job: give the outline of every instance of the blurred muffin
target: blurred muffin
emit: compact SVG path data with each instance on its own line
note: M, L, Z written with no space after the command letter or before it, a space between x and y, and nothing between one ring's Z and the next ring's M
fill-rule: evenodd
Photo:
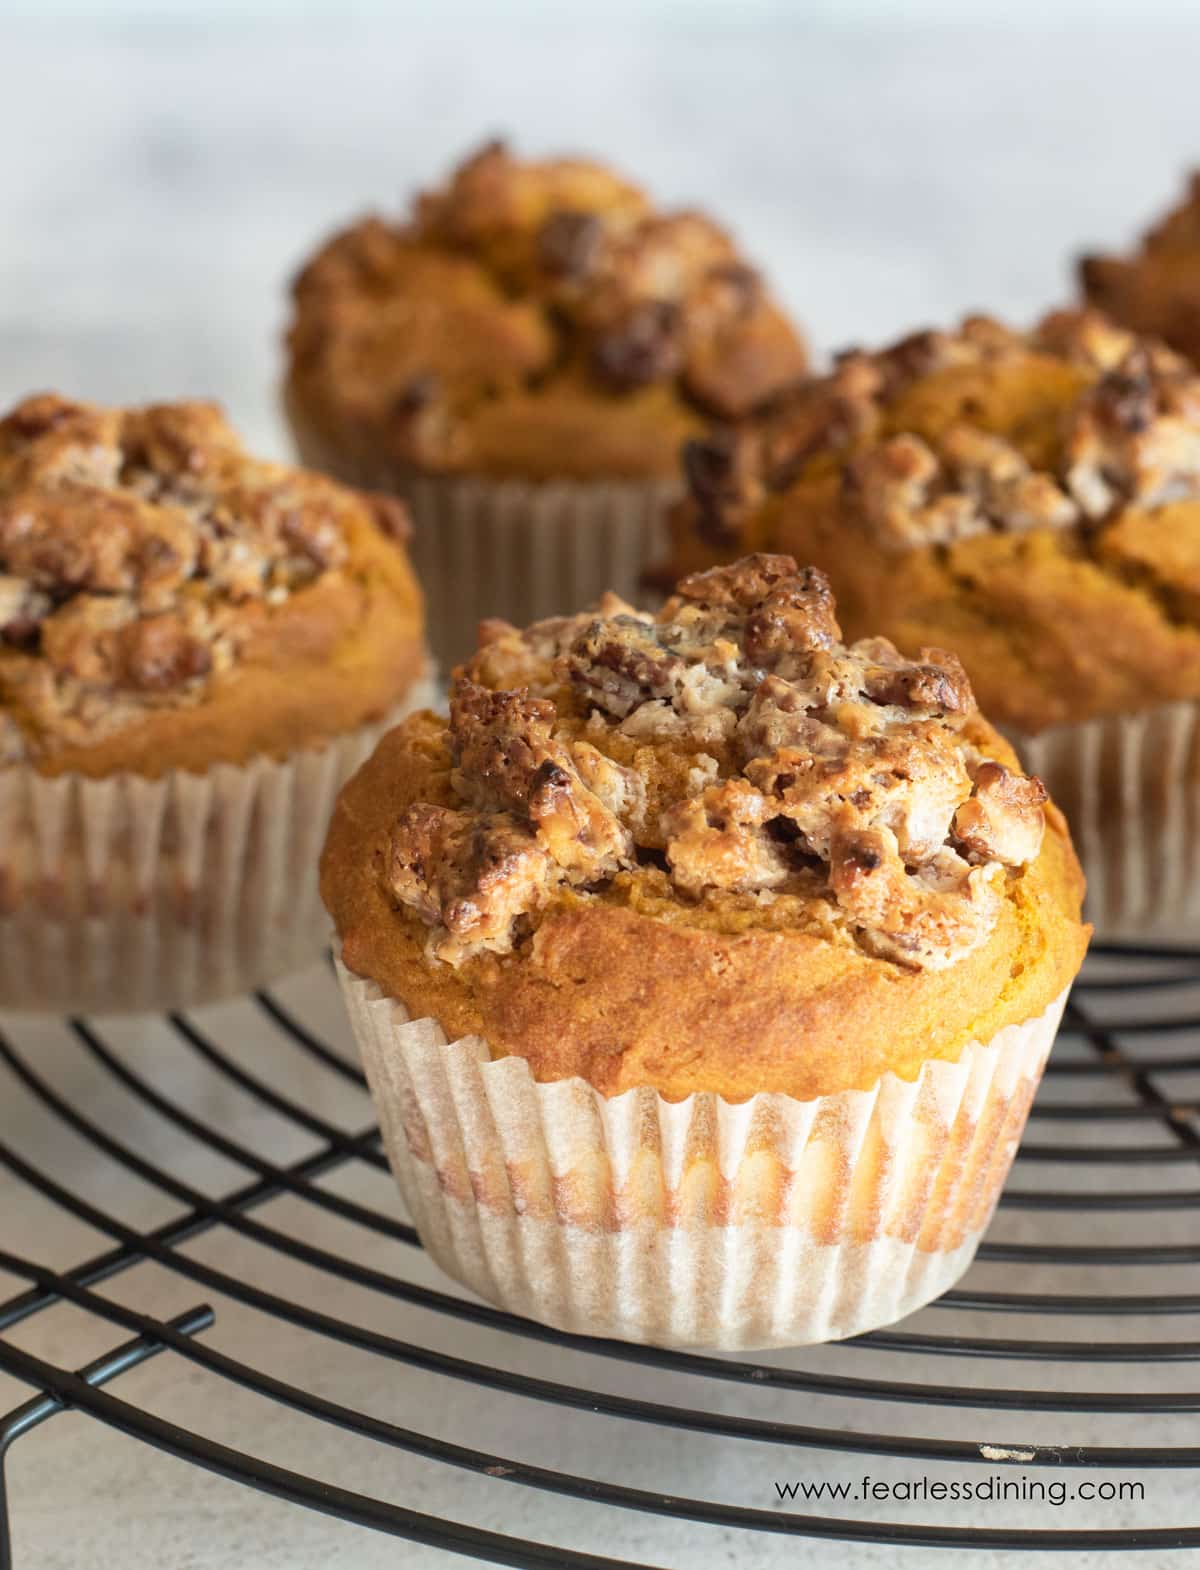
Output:
M589 602L613 584L632 596L641 566L661 551L660 516L663 499L675 491L678 445L714 423L744 420L805 372L801 340L725 232L699 213L658 211L643 193L597 164L579 161L520 162L494 142L457 168L445 188L421 196L401 223L367 217L327 242L296 279L285 399L303 458L345 479L395 491L409 499L415 519L414 561L429 598L431 635L437 657L449 664L472 650L480 616L498 613L526 620Z
M1200 725L1200 380L1171 350L1112 326L1095 313L1051 315L1030 335L975 317L955 332L920 333L879 354L850 353L755 435L711 441L689 451L691 499L673 518L674 550L668 573L689 570L754 549L783 549L813 560L830 574L851 636L878 629L907 651L933 641L958 653L986 712L1007 728L1027 766L1039 774L1069 818L1089 881L1089 912L1105 936L1148 934L1189 943L1200 937Z
M687 580L654 618L608 595L597 610L517 629L491 623L480 651L455 674L448 720L419 713L390 733L339 796L322 861L322 889L341 940L341 977L395 1171L426 1247L448 1272L504 1307L577 1331L661 1343L746 1347L846 1337L902 1316L947 1288L969 1264L1003 1182L1087 935L1078 918L1083 887L1062 818L977 710L958 661L931 648L909 662L882 638L843 645L826 579L784 556L756 556Z
M402 543L407 524L400 503L357 495L324 478L248 456L215 406L195 403L109 410L45 394L23 402L0 422L0 1006L85 1010L173 1006L248 989L319 955L327 930L312 869L336 791L408 701L426 699L421 600Z
M1156 336L1200 365L1200 173L1193 175L1183 202L1143 236L1139 249L1130 257L1088 256L1079 261L1080 282L1088 301L1119 323L1138 332Z

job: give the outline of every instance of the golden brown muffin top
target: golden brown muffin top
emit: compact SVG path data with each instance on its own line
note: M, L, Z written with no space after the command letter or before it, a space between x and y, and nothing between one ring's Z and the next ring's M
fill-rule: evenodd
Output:
M57 750L96 746L153 713L197 705L292 604L327 579L343 576L351 558L349 535L369 519L372 534L384 529L403 539L407 522L400 504L385 498L364 498L314 474L251 458L214 404L183 403L126 410L102 408L46 394L26 399L0 422L0 764L41 758Z
M691 496L674 520L677 571L752 547L800 550L830 572L853 634L881 629L907 649L922 640L944 643L958 652L989 715L1029 729L1200 693L1200 378L1173 351L1114 326L1096 312L1054 313L1027 335L978 316L954 332L922 332L878 353L850 352L755 430L719 435L686 451Z
M969 685L955 657L929 648L907 661L883 638L843 644L826 578L786 557L760 555L685 580L658 615L640 614L613 596L593 611L518 630L504 623L487 624L482 649L456 672L439 761L430 762L442 785L404 810L395 822L381 874L392 899L430 927L429 957L456 967L484 952L507 954L549 907L636 882L641 906L682 907L720 931L797 924L906 968L940 969L971 953L989 937L1012 881L1038 856L1044 827L1043 786L990 757Z
M1155 335L1200 364L1200 172L1192 175L1182 202L1145 233L1136 252L1126 257L1099 255L1083 257L1079 264L1080 279L1087 299L1119 322L1139 332Z
M680 438L716 419L742 420L804 374L806 359L798 337L725 231L697 212L658 212L643 193L596 163L574 160L520 162L496 141L465 161L442 189L420 196L406 222L364 219L329 241L295 280L289 396L295 417L331 431L344 445L426 471L515 474L534 479L563 474L669 475Z

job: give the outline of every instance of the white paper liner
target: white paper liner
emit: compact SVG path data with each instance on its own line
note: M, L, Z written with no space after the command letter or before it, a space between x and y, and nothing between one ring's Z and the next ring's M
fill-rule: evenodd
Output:
M852 1336L904 1317L946 1291L970 1265L1010 1166L1065 1003L1065 991L1037 1019L1003 1029L988 1045L969 1044L957 1063L930 1061L912 1083L888 1074L876 1087L806 1101L766 1092L739 1104L709 1093L670 1103L648 1087L606 1098L580 1078L538 1084L520 1056L493 1060L478 1036L448 1042L436 1020L419 1019L339 964L339 975L379 1117L389 1160L424 1246L442 1269L493 1304L566 1330L667 1346L748 1349L807 1344Z
M477 476L425 477L392 462L345 454L291 407L288 416L302 461L333 474L346 483L400 495L410 507L415 531L408 551L425 593L428 635L435 658L446 672L476 649L478 623L486 617L501 617L520 625L581 610L610 589L636 605L655 602L639 583L643 569L668 555L669 539L664 512L681 491L680 480L492 480Z
M448 669L476 649L479 620L497 615L520 625L581 610L611 589L632 603L645 603L640 577L645 567L667 554L666 507L679 491L676 482L489 481L475 478L415 478L402 489L413 513L414 535L409 551L427 596L430 633L435 653Z
M219 765L201 774L174 770L155 782L129 773L95 781L73 775L49 780L27 766L0 770L0 1008L90 1013L178 1008L250 991L318 958L329 937L329 922L318 893L318 858L337 792L389 727L410 710L436 700L432 681L422 679L388 719L278 761L262 757L243 766Z
M1200 704L1181 701L1129 715L1110 716L1029 736L1018 733L1009 736L1027 770L1040 776L1066 816L1088 885L1084 915L1095 924L1097 940L1151 939L1193 948L1200 940Z

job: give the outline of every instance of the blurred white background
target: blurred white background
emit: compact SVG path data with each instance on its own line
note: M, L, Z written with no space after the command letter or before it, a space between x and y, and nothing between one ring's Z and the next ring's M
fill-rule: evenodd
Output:
M489 6L218 4L152 5L149 0L17 6L0 1L0 401L44 385L113 400L198 393L222 397L253 441L278 451L284 442L273 404L288 275L323 231L367 207L396 211L416 183L433 178L483 137L503 131L523 150L600 152L642 179L663 201L704 203L734 225L824 350L881 337L981 307L1025 320L1070 290L1069 259L1081 248L1123 242L1168 200L1200 147L1194 104L1196 37L1186 6L869 4L799 6L714 0L557 4L536 0Z

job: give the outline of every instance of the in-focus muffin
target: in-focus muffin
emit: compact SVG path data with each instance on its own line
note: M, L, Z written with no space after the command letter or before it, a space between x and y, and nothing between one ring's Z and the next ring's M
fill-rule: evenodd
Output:
M1200 365L1200 172L1193 175L1183 201L1143 236L1139 248L1129 257L1099 255L1083 257L1079 264L1080 281L1087 299L1117 322L1140 333L1157 336Z
M654 618L608 596L596 610L519 630L497 622L452 685L449 719L419 713L388 735L339 796L322 862L322 889L340 937L342 981L395 1171L425 1245L448 1272L503 1306L578 1331L655 1342L749 1347L845 1337L902 1316L948 1287L969 1264L1005 1177L1088 934L1078 918L1083 886L1062 818L978 711L958 661L932 648L907 661L883 638L843 645L826 579L786 557L761 555L688 579Z
M1180 357L1086 312L1053 314L1027 335L975 317L955 332L923 332L877 354L850 353L755 436L708 442L689 453L692 499L673 518L674 550L668 573L695 569L752 549L786 550L828 571L850 636L881 632L909 652L933 642L960 655L984 711L1008 731L1027 767L1041 776L1069 819L1088 881L1090 914L1102 935L1195 944L1200 936L1200 570L1200 380Z
M420 595L402 545L407 523L399 502L354 493L323 477L249 457L214 405L194 403L112 410L45 395L29 398L0 421L0 1006L87 1010L179 1005L250 988L317 957L327 931L313 868L336 791L398 714L428 697Z
M349 481L391 489L408 498L415 517L414 561L429 598L431 636L437 657L449 664L471 652L481 616L498 613L525 621L589 603L613 585L632 596L643 564L660 552L662 500L675 491L679 442L719 421L742 421L804 373L806 356L796 333L726 233L700 213L658 211L641 191L594 162L521 162L495 142L465 162L442 189L421 196L401 222L368 217L331 239L296 279L285 402L303 458Z

